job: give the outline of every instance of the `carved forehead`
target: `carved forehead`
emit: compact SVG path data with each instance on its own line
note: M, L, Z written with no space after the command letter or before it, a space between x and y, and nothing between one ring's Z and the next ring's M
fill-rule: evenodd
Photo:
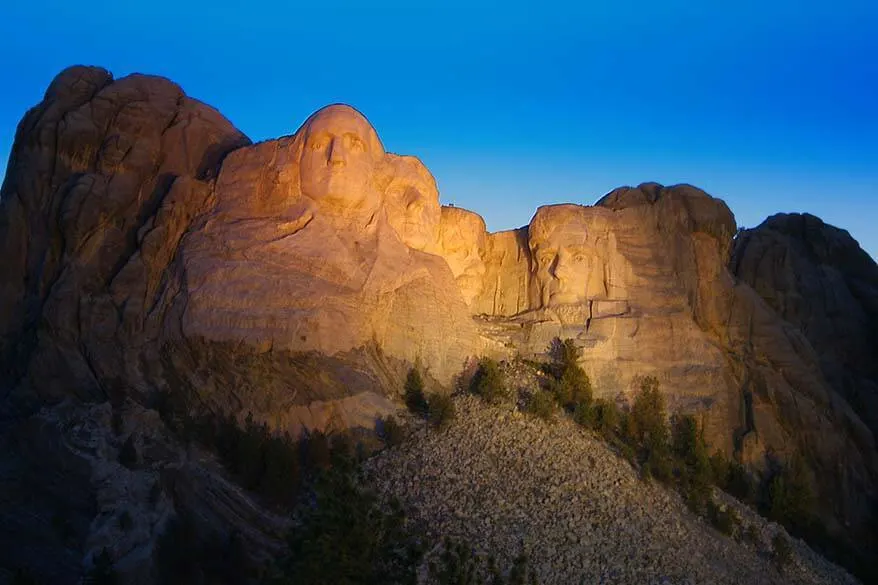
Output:
M411 156L403 156L391 154L387 154L387 159L392 165L393 176L391 184L395 186L415 186L421 191L421 195L435 201L438 205L438 190L435 179L423 163L417 157Z
M461 208L443 206L441 210L440 231L440 238L447 239L457 238L476 243L480 248L485 246L486 238L486 225L480 215Z
M569 246L585 244L587 236L587 208L579 205L566 204L540 207L529 224L529 243L532 248L547 245Z
M426 167L417 157L409 156L389 155L393 160L396 171L399 178L413 182L418 181L436 190L436 185L435 179Z
M326 132L337 135L348 133L353 133L365 140L371 152L375 155L384 155L384 149L376 130L364 115L352 107L344 104L333 104L319 110L310 116L296 134L304 138L310 135L322 132Z

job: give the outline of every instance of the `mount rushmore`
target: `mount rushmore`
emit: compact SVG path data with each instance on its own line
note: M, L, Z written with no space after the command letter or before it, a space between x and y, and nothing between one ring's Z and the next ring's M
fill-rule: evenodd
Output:
M10 421L64 400L150 403L158 393L170 393L189 409L251 414L277 431L373 425L376 417L392 410L407 370L417 363L433 387L448 392L478 357L544 359L554 338L574 339L597 396L625 403L636 376L657 376L672 411L696 414L713 449L735 454L757 472L771 458L804 454L821 497L822 516L832 529L858 531L869 516L878 476L878 342L878 268L848 234L808 216L779 216L740 234L727 204L688 184L666 187L652 183L616 189L591 205L572 203L542 206L522 228L490 234L478 213L441 204L435 179L417 158L388 153L370 122L352 106L332 105L315 112L293 135L253 144L216 110L189 97L167 79L136 74L117 80L100 68L72 67L60 73L19 125L0 199L0 354L4 415Z

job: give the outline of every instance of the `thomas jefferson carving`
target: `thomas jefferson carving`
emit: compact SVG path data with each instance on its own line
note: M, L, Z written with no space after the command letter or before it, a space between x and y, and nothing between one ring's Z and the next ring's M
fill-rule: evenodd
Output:
M486 268L483 258L486 242L486 227L483 219L477 214L461 208L442 206L439 233L439 245L440 253L447 262L466 303L470 305L482 293Z
M386 205L388 220L403 242L412 249L432 251L436 248L440 217L439 195L434 178L420 160L415 157L387 154L386 158L392 177L386 191Z

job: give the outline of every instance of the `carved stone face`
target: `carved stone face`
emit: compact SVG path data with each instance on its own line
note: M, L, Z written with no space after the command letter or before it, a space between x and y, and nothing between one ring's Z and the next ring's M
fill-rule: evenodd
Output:
M297 140L301 142L300 147L299 174L302 193L317 202L319 206L341 210L378 208L381 198L375 186L375 172L384 156L383 148L374 129L364 116L349 106L341 105L332 105L318 111L309 118L297 134Z
M529 225L529 245L533 261L532 272L534 291L538 296L534 299L540 308L585 302L588 285L590 252L586 244L587 230L583 207L576 205L555 205L540 207Z
M440 216L439 194L434 179L424 165L416 157L387 154L393 176L386 192L386 199L388 220L403 242L413 249L422 250L434 247L437 239Z
M452 207L442 207L439 231L439 243L440 253L447 262L454 276L465 302L469 305L483 290L486 267L483 258L486 242L486 227L484 221L479 215L464 209Z

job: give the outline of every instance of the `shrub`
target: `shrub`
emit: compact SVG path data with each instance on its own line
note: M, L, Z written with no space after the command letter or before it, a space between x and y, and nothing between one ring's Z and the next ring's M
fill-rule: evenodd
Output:
M619 450L620 455L634 467L636 467L638 463L637 453L634 448L630 445L624 442L616 441L616 445ZM651 471L649 476L651 478Z
M330 449L330 464L333 466L348 466L354 462L355 452L354 446L348 433L336 433L331 436L329 441Z
M256 491L276 505L287 507L294 504L301 485L304 472L303 457L306 463L315 460L315 451L319 451L322 447L310 445L310 440L317 434L305 435L300 443L287 434L272 436L266 424L257 424L249 414L242 428L232 416L222 417L201 421L199 436L202 441L212 441L206 445L214 447L225 466L245 488ZM155 496L161 496L159 490Z
M526 411L533 416L545 421L550 421L554 413L554 402L552 396L545 392L537 390L529 398L527 404Z
M592 410L592 416L594 428L606 438L610 438L616 433L619 422L620 414L616 402L599 399L594 404Z
M397 446L403 443L405 439L405 431L403 427L394 416L390 415L379 421L379 433L380 437L384 442L387 447L392 447Z
M638 383L640 387L635 397L631 412L623 418L622 431L622 438L639 449L639 458L644 478L653 477L667 483L673 476L673 470L668 439L664 398L658 388L658 380L653 377L639 378Z
M235 584L248 583L251 572L250 562L239 534L233 533L229 536L199 532L197 521L185 516L174 516L166 525L165 529L158 539L155 556L156 582L165 585L176 585L182 583L198 583Z
M722 453L717 451L710 458L711 477L716 486L743 502L752 502L754 497L755 489L753 482L743 465L733 460L728 460Z
M127 439L120 450L118 458L119 463L129 469L134 469L138 462L138 456L134 442L133 435L132 433Z
M579 425L585 428L591 428L595 426L595 414L596 408L592 408L590 403L583 401L577 404L573 411L573 420Z
M133 526L133 518L127 510L123 510L118 517L118 522L121 529L126 532L130 530Z
M716 451L710 458L711 475L716 486L723 490L729 492L728 488L731 471L731 467L729 462L721 451Z
M644 459L641 464L641 471L644 479L654 478L661 482L666 483L670 482L673 477L673 467L671 459L665 451L654 451L647 451Z
M783 571L792 559L792 547L787 537L782 532L778 532L772 539L772 559L780 571Z
M526 554L518 555L508 573L508 577L504 578L493 556L477 555L469 544L462 542L456 542L446 538L441 552L438 558L429 562L429 574L433 581L441 585L538 585L535 571L529 567L529 560Z
M668 433L665 400L659 389L659 381L654 377L649 376L639 379L639 389L635 397L631 413L633 426L631 431L639 444L650 450L666 450L668 443Z
M621 439L628 444L633 446L639 444L635 420L630 411L619 411L619 434Z
M699 456L704 447L703 443L699 435L697 423L694 416L690 414L672 416L672 439L671 446L674 453L682 462L691 465Z
M556 338L550 351L555 357L555 362L550 370L555 378L549 386L559 405L571 412L575 411L578 405L582 403L590 404L592 397L592 389L590 381L587 375L577 362L578 351L572 339L567 339L562 342Z
M423 548L417 536L406 527L405 517L398 503L392 503L386 511L381 507L376 496L356 483L352 474L334 468L318 477L314 487L313 502L302 514L300 523L288 535L288 554L278 562L272 584L353 585L363 583L414 583Z
M92 568L89 571L84 580L85 585L116 585L119 581L117 576L113 568L113 562L107 549L103 548L100 554L95 557Z
M491 404L499 404L508 397L505 378L497 362L489 358L480 359L478 368L471 382L470 388L472 392Z
M592 399L592 390L590 382L586 374L582 368L575 364L565 370L561 377L554 385L554 391L556 399L561 406L569 411L573 411L579 403L584 403L589 404Z
M298 452L298 447L288 433L281 436L270 437L264 442L262 455L263 461L263 471L258 483L258 491L276 503L287 506L293 506L297 495L301 480L300 458Z
M429 563L429 573L436 582L442 585L475 585L484 582L483 568L480 562L480 558L475 555L471 547L463 542L454 542L446 538L441 552L438 559ZM491 558L488 569L496 574L497 570Z
M157 479L152 485L149 493L148 500L150 504L155 505L160 501L163 491L160 483Z
M769 485L769 501L768 516L773 520L789 527L800 530L806 530L812 521L814 497L804 460L796 454L790 461L788 465L780 469L771 479Z
M727 536L734 537L739 531L741 522L740 518L735 510L728 506L722 507L716 504L713 499L709 499L707 503L707 515L710 522L718 531Z
M748 542L758 550L758 549L762 548L763 544L760 532L758 528L755 524L748 524L746 528L743 533L743 539Z
M257 424L254 420L251 413L248 413L244 427L237 433L236 440L233 444L229 462L233 472L237 474L243 486L251 490L257 488L263 473L263 462L262 453L269 434L266 426Z
M428 417L431 424L438 429L445 429L456 417L456 412L454 403L451 396L437 393L430 394L428 402Z
M407 408L414 414L425 417L428 413L428 405L424 390L422 377L415 367L409 370L404 387L404 398Z
M510 571L508 581L508 585L538 585L535 569L529 569L529 559L523 552L513 561L513 565ZM498 585L504 585L501 580Z
M710 488L712 477L712 470L710 460L707 454L707 448L702 436L699 432L696 420L692 415L682 415L673 418L672 449L680 464L680 486L690 506L695 510L701 510L710 496Z
M728 481L726 491L741 501L748 502L754 502L755 486L744 466L736 461L732 461L729 465Z
M329 469L331 462L331 454L329 441L327 435L319 430L314 430L304 435L301 441L303 445L303 449L306 463L310 469L321 470L325 470Z

